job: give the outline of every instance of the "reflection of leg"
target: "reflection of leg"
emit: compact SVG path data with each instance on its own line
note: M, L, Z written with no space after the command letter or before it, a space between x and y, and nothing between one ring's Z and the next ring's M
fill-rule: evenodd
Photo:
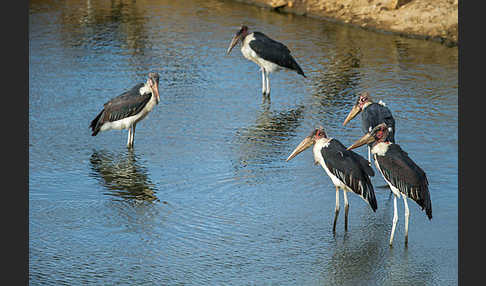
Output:
M265 71L263 67L261 67L262 75L262 94L265 95L266 93L266 80Z
M409 210L406 196L404 194L403 196L405 211L405 245L409 244L408 243L408 232L409 214Z
M345 231L347 231L348 227L348 215L349 205L347 196L347 192L343 190L344 201L345 205Z
M127 147L132 147L130 146L131 140L132 128L134 127L130 127L128 130L128 136L127 143Z
M397 196L395 194L394 199L394 213L392 229L391 232L390 241L389 243L391 247L393 241L394 235L396 224L398 220L397 209L397 199L396 201Z
M337 219L339 212L339 189L340 188L336 187L336 199L335 214L333 226L333 233L335 233Z

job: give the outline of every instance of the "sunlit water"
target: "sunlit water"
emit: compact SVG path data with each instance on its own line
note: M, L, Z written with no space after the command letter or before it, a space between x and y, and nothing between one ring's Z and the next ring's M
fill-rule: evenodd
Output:
M370 32L309 18L282 14L230 1L181 1L29 1L29 284L170 285L232 284L236 285L457 285L458 250L457 197L458 60L457 48L448 48L435 43ZM356 99L356 95L363 90L386 102L397 120L396 140L427 173L433 207L433 219L429 221L418 205L410 200L409 246L404 247L403 202L398 200L399 219L393 247L388 246L393 214L393 201L379 173L373 179L378 205L376 213L358 196L350 194L349 232L344 231L344 212L340 213L336 236L332 232L335 198L334 186L321 167L314 165L310 149L287 163L285 159L301 140L317 125L322 125L328 134L348 146L362 135L359 117L343 128L342 123ZM88 126L106 101L145 79L149 71L160 72L161 101L147 118L137 125L134 150L126 149L127 131L108 131L92 137ZM224 56L231 38L242 23L270 35L288 46L308 77L284 71L270 75L271 101L263 101L261 93L261 74L257 66L243 58L238 48ZM366 157L367 151L364 147L356 151Z

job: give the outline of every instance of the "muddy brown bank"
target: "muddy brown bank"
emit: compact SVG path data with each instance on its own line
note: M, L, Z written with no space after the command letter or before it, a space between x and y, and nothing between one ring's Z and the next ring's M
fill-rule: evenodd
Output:
M397 34L406 37L417 38L440 42L451 47L458 45L458 0L289 0L234 0L236 1L272 9L281 12L307 16L340 22L379 32L387 32Z

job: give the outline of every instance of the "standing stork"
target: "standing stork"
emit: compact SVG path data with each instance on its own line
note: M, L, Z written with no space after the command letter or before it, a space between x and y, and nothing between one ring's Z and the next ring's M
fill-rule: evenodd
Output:
M92 130L92 136L96 136L100 131L128 129L128 134L127 147L132 148L134 143L135 129L138 122L145 118L148 114L160 100L158 89L159 79L158 73L150 72L146 83L140 83L136 85L131 89L112 99L105 103L102 111L91 122L90 127Z
M393 143L395 142L394 135L396 130L395 127L395 121L389 108L385 106L385 103L381 100L377 103L373 101L369 93L365 91L360 94L355 104L352 109L347 116L343 123L343 127L351 120L355 117L361 112L362 125L362 129L365 134L369 132L376 126L381 123L385 122L391 129L388 135L388 140ZM368 159L371 163L371 145L368 145Z
M333 233L335 233L336 223L339 212L339 189L343 189L343 194L345 206L345 231L347 231L348 213L349 205L347 197L347 192L353 192L357 194L367 202L375 213L378 205L377 204L373 187L371 183L370 176L374 176L374 171L369 165L367 160L360 155L352 151L348 151L344 145L336 139L327 137L326 134L322 128L317 128L299 144L287 159L287 162L309 147L314 145L313 150L315 164L319 163L331 179L336 189L336 201L335 214L333 226Z
M229 55L232 49L241 41L241 52L245 58L254 62L261 68L262 76L262 94L269 97L270 93L269 73L272 72L277 71L283 68L293 70L304 77L306 77L301 68L292 56L288 47L281 43L270 38L264 34L257 31L249 33L247 26L243 25L239 31L233 37L226 54Z
M394 213L393 222L389 244L392 245L396 224L398 220L397 211L397 197L403 196L405 210L405 245L408 245L408 234L409 210L407 202L407 198L411 198L424 210L429 219L432 219L432 208L430 196L428 188L428 181L425 173L408 155L399 145L394 143L389 140L390 127L385 124L387 123L382 123L373 128L372 131L366 134L347 149L350 150L361 146L365 144L373 144L371 150L374 156L376 166L380 171L382 175L394 194Z

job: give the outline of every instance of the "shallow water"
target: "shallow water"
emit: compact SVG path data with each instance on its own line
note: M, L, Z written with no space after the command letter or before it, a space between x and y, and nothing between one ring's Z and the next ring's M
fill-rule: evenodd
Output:
M375 33L309 18L283 14L229 1L176 1L99 2L91 1L29 1L29 284L134 284L341 285L453 285L458 283L457 164L458 142L458 50L435 43ZM349 232L344 232L343 211L339 217L336 236L331 232L336 195L332 183L321 168L313 164L311 151L306 151L286 164L285 159L301 140L317 125L322 125L328 134L348 146L362 135L359 117L343 128L342 123L359 93L364 90L387 103L397 120L396 140L427 173L433 207L433 218L430 222L417 204L410 200L409 246L404 248L403 203L398 201L399 218L393 248L388 246L393 210L393 201L379 174L373 178L378 206L375 214L360 197L350 194ZM88 126L106 101L145 79L149 71L160 72L161 103L137 127L134 150L126 149L127 131L108 131L92 137ZM264 101L261 94L261 75L257 66L243 58L238 48L224 56L231 38L242 22L286 44L307 75L305 79L293 72L284 71L270 75L271 101ZM367 157L364 146L356 151Z

